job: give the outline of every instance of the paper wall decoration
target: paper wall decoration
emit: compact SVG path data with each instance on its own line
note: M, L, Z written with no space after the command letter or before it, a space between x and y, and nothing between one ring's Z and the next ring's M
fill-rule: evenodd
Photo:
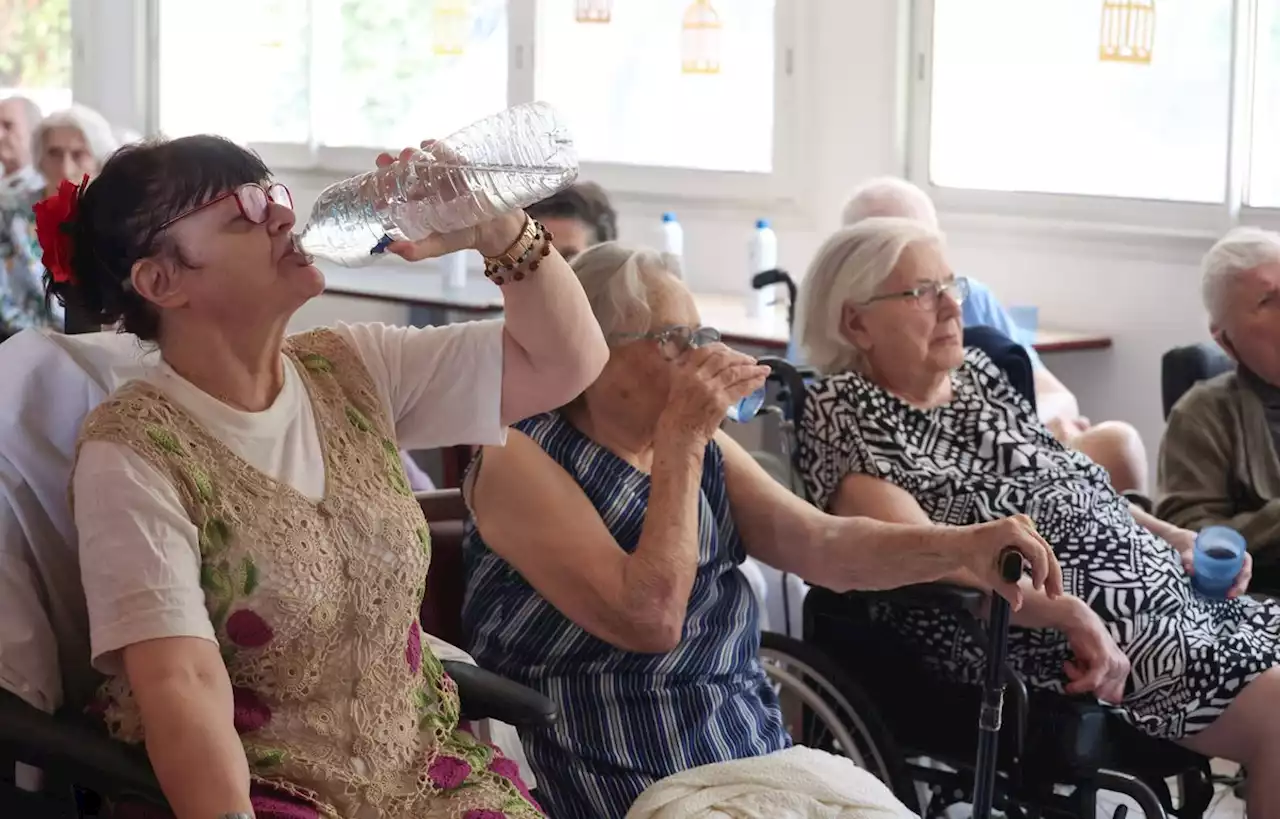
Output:
M709 0L695 0L685 12L682 25L682 72L688 74L718 74L721 68L721 55L723 31L720 15L712 6Z
M610 23L613 4L612 0L576 0L575 18L578 23Z
M1150 64L1154 45L1156 16L1155 9L1155 0L1104 0L1103 5L1100 42L1100 60L1105 61L1144 64Z

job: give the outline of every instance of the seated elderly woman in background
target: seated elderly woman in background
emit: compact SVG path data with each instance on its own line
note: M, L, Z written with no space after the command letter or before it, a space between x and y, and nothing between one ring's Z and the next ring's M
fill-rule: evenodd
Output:
M1052 434L1069 448L1079 450L1107 470L1112 484L1119 492L1134 491L1145 494L1148 490L1148 462L1146 450L1139 433L1132 425L1122 421L1105 421L1095 424L1082 416L1076 397L1045 365L1032 344L1023 344L1032 363L1038 415ZM869 217L898 217L916 219L936 228L939 224L936 209L927 193L907 180L894 177L881 177L864 182L851 196L842 213L843 224L847 226ZM994 327L1018 342L1015 323L989 288L970 276L970 295L962 306L965 326L985 325Z
M767 369L719 343L716 330L703 326L673 258L605 242L577 255L572 262L611 348L610 358L600 378L571 404L516 424L504 448L485 447L468 478L466 490L475 520L465 545L469 587L463 614L469 650L482 665L542 691L561 706L562 721L554 728L523 732L525 749L550 814L560 819L621 817L644 788L664 777L700 765L763 755L788 746L778 707L757 658L760 641L756 600L737 567L748 555L835 589L886 588L934 579L963 568L997 584L997 557L1006 545L1018 547L1033 565L1034 583L1052 597L1059 590L1055 564L1025 518L1014 517L963 528L888 524L827 516L779 486L720 426L730 405L763 385Z
M1065 595L1055 600L1029 589L1009 643L1012 661L1032 686L1094 695L1118 706L1123 716L1150 735L1177 741L1205 755L1233 759L1268 773L1250 778L1249 815L1280 816L1280 669L1280 604L1241 596L1249 576L1247 561L1229 600L1213 601L1193 592L1187 574L1194 535L1141 513L1114 491L1103 468L1053 438L1028 403L980 350L962 348L961 303L967 288L946 263L942 236L925 221L872 217L833 235L822 247L804 280L799 306L800 336L810 362L826 375L811 386L800 427L800 453L807 490L818 505L837 515L860 515L885 522L931 524L944 531L1021 513L1030 517L1062 561ZM906 641L947 676L966 676L981 668L980 651L956 618L934 611L892 610L885 615ZM978 587L986 584L961 572L949 579Z
M119 146L113 129L101 115L86 106L74 105L68 109L51 114L36 125L31 138L30 158L43 181L41 186L18 190L0 199L0 339L27 327L62 327L62 306L45 299L42 282L44 271L31 207L40 199L53 195L63 180L79 183L86 175L92 177Z
M1203 260L1203 297L1213 337L1237 364L1236 370L1195 386L1182 397L1170 412L1158 460L1158 516L1191 530L1222 523L1243 533L1260 568L1280 569L1280 413L1280 234L1252 227L1233 229L1210 250Z
M177 818L239 815L390 819L541 816L510 761L461 728L457 690L421 633L419 616L431 552L428 526L407 484L394 442L421 448L502 442L507 424L562 404L587 387L602 367L608 351L578 281L537 223L518 210L450 234L387 248L412 260L473 247L492 265L520 270L503 285L504 319L424 328L340 324L286 337L290 317L324 289L324 276L296 244L291 196L254 154L218 137L198 136L132 146L118 151L88 185L63 184L56 197L37 206L50 294L82 304L102 324L116 324L159 349L159 361L91 412L80 435L71 488L94 667L109 676L96 705L115 739L145 744L160 784Z

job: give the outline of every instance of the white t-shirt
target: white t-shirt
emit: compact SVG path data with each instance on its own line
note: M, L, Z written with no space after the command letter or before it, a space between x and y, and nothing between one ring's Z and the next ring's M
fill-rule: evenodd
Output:
M95 668L107 674L120 673L119 651L135 642L183 635L215 640L201 588L198 535L173 484L132 449L120 444L94 441L83 445L73 478L82 580L90 625L91 654ZM493 445L504 443L506 430L500 415L503 356L503 323L498 319L419 329L378 324L337 325L334 329L357 350L394 425L398 444L412 450L461 444ZM253 413L236 410L196 388L161 361L146 369L144 376L241 458L267 475L318 501L324 494L324 454L307 390L294 366L286 362L283 388L271 408Z

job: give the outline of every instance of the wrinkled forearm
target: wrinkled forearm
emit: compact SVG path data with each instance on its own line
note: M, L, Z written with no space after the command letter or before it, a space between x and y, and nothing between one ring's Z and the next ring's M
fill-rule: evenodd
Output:
M1023 597L1023 603L1020 609L1011 613L1011 624L1024 628L1068 631L1081 622L1087 607L1080 598L1065 593L1053 600L1042 590L1037 590L1028 578L1024 577L1019 584ZM945 581L991 593L992 589L965 568L944 577Z
M961 567L962 555L949 544L941 528L932 524L906 524L888 523L864 517L838 517L820 514L809 522L804 542L816 544L809 574L805 579L836 591L893 589L912 584L938 581Z

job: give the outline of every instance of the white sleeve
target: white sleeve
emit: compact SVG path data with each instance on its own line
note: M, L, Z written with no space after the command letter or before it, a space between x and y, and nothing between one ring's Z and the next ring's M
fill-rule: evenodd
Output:
M73 478L76 526L78 530L81 574L90 626L91 657L94 667L105 674L121 674L120 649L150 639L185 636L217 641L201 588L198 536L172 483L130 448L116 443L89 441L82 446Z
M358 351L392 417L399 446L405 449L431 449L463 444L504 445L507 431L501 419L504 328L502 320L485 320L422 328L394 326L380 323L340 324L333 328Z

